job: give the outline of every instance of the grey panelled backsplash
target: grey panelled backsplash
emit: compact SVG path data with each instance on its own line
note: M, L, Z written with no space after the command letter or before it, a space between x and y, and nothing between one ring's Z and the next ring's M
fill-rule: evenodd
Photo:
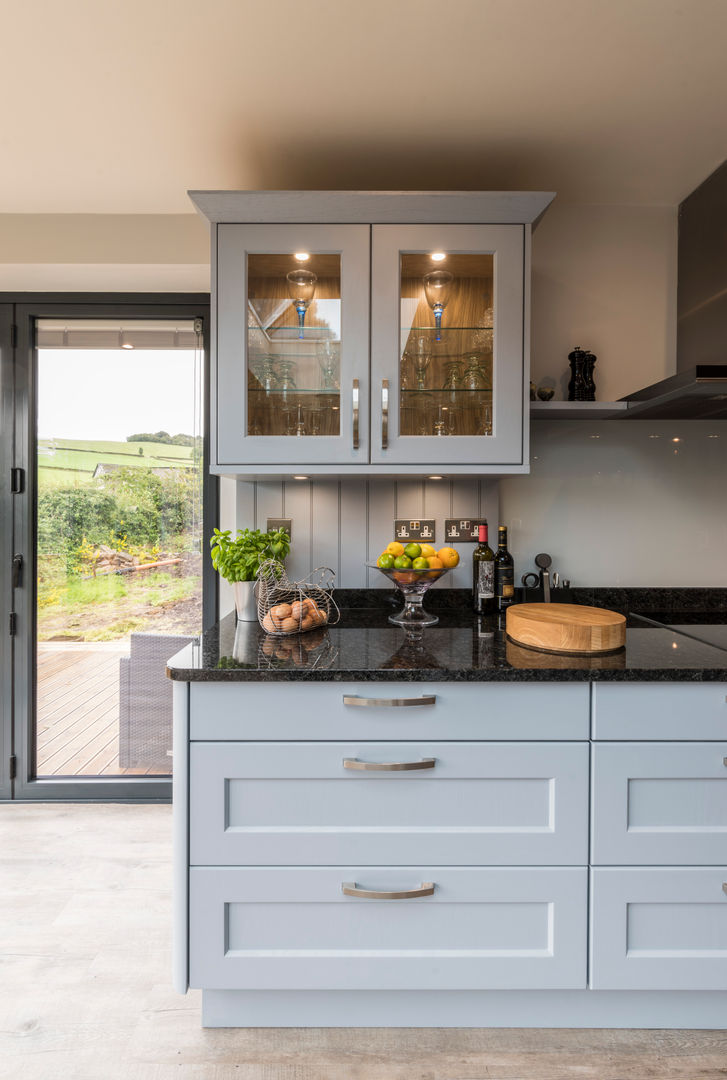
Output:
M436 520L435 546L439 548L447 543L444 533L444 518L455 516L485 516L495 537L498 520L498 482L493 480L463 477L439 481L421 480L382 480L238 481L236 487L236 527L265 528L267 517L289 517L292 522L292 546L287 566L290 577L301 578L318 565L331 567L336 572L336 586L344 588L391 587L383 575L366 567L366 562L374 562L387 543L394 538L394 519L430 517ZM470 586L472 544L457 545L463 560L461 564L442 579L436 588L466 588Z

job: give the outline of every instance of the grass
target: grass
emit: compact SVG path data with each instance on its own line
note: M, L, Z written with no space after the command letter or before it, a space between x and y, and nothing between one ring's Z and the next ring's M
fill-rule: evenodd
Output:
M38 439L38 462L39 482L46 486L73 486L90 480L98 463L121 465L127 467L148 467L159 468L190 467L193 463L193 448L162 443L91 440L75 440L63 438L58 440Z

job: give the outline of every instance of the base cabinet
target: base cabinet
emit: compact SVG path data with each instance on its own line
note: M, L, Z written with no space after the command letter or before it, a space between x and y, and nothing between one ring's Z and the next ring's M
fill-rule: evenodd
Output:
M559 684L197 684L175 686L175 986L202 988L205 1026L460 1026L719 1027L727 1014L727 867L722 852L727 823L727 743L717 741L714 712L724 686L675 687L660 739L659 711L665 703L664 686Z

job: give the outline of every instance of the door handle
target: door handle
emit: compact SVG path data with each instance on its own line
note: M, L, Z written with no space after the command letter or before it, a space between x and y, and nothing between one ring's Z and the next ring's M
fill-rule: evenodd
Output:
M436 766L436 758L426 758L410 762L368 762L355 758L344 758L343 767L350 770L361 771L408 771L432 769Z
M381 413L382 417L381 436L381 441L382 449L386 450L388 447L388 433L389 411L389 379L383 379L381 393Z
M435 885L433 882L424 882L416 888L409 890L384 891L363 889L354 882L342 882L342 892L346 895L369 899L379 899L390 900L416 898L434 894Z
M359 420L360 398L360 385L358 379L354 379L352 386L352 400L353 422L353 434L352 438L354 451L359 449Z

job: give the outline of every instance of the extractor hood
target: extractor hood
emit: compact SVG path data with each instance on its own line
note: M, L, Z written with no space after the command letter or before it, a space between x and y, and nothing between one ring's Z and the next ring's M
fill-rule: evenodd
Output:
M722 420L727 419L727 364L700 364L659 382L623 399L628 402L628 409L618 417L626 419L703 419Z
M627 397L628 407L623 418L727 420L727 163L725 162L679 205L677 324L677 374Z

